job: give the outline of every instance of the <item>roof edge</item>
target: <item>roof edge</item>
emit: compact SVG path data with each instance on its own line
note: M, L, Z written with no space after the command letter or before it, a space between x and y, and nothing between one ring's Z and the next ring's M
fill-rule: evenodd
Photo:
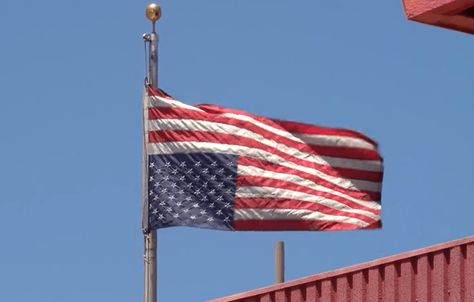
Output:
M357 272L365 269L369 269L383 264L387 264L413 257L424 255L458 246L468 244L474 244L474 235L438 244L409 251L398 254L377 259L366 262L313 275L296 279L279 284L272 285L249 291L211 300L209 302L228 302L263 294L273 291L281 290L306 283L317 281L333 277L338 275Z

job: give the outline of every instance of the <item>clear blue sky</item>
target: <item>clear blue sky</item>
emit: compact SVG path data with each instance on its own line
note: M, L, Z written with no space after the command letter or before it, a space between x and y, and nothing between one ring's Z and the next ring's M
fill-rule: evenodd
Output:
M219 1L215 0L185 1L162 0L163 16L158 25L160 36L160 85L175 97L192 104L206 102L249 111L257 114L330 126L351 128L364 132L378 141L385 160L385 178L383 192L383 230L372 231L332 232L248 232L236 233L185 228L173 228L159 231L158 263L159 275L159 301L202 301L264 286L273 283L273 245L276 240L285 240L288 280L474 234L474 87L473 36L406 21L400 1ZM0 6L0 240L0 301L11 302L34 301L142 301L142 237L140 226L141 92L145 68L142 34L151 28L144 16L145 1L28 1L3 0Z

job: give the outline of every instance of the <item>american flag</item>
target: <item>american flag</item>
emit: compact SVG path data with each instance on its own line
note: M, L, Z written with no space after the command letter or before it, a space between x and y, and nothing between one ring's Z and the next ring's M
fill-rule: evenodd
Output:
M145 231L174 226L187 226L227 230L340 230L380 228L381 192L383 172L383 160L377 150L377 144L365 135L351 130L330 128L267 118L240 111L207 104L191 106L174 99L158 89L147 88L144 99L145 157L146 196L144 206L143 226Z

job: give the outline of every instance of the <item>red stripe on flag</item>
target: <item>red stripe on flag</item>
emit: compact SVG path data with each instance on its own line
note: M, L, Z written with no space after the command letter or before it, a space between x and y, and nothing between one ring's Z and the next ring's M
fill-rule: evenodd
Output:
M148 96L156 96L166 98L172 100L172 96L171 98L167 93L162 90L161 89L149 86L147 88L147 92Z
M378 143L363 134L359 132L347 129L339 128L329 128L316 126L307 124L288 121L283 121L273 120L285 129L290 132L304 134L310 134L331 135L344 136L362 139L363 140L371 144L375 147L377 147Z
M252 166L274 172L281 173L290 174L298 176L309 180L317 184L338 192L342 193L351 197L357 199L368 201L379 201L381 197L379 192L375 192L364 190L353 190L344 188L337 185L331 182L325 180L317 176L294 169L290 168L267 162L267 161L244 156L239 156L238 165Z
M348 168L342 168L319 164L294 157L275 148L270 147L255 140L234 135L219 133L196 131L184 131L165 130L161 131L152 131L148 133L149 143L168 142L178 141L189 142L205 142L243 146L244 146L261 150L274 154L288 161L298 165L318 170L328 175L336 177L353 178L357 179L381 181L382 176L382 172L365 171Z
M180 108L149 108L149 120L160 119L174 119L178 120L183 119L199 120L220 123L238 127L248 130L263 136L268 139L284 144L291 147L296 148L303 152L311 153L315 153L319 155L326 156L352 159L369 160L375 160L382 161L381 157L377 151L363 148L338 146L322 146L298 142L284 137L262 128L250 122L244 121L238 119L192 110ZM277 129L287 132L288 131L273 123L271 120L264 120L265 123Z
M366 227L363 227L352 224L332 221L310 220L233 220L233 226L235 230L244 231L258 231L256 230L265 231L292 230L300 231L309 230L344 230L367 229L374 229L382 227L381 226L380 220Z
M269 198L236 198L234 202L234 208L239 209L251 208L266 209L282 209L305 210L317 211L323 214L338 216L343 216L358 219L368 223L374 223L376 220L365 215L361 214L338 210L318 203L304 201L291 199Z
M322 127L314 125L302 123L268 118L260 116L253 115L249 113L242 111L233 109L225 108L216 105L207 104L203 104L195 106L207 112L214 113L231 113L244 115L249 116L257 120L264 122L270 120L275 123L287 131L296 133L305 134L313 134L332 135L352 137L361 139L371 144L375 147L378 146L376 142L365 135L359 132L353 130L340 128L334 128Z
M243 175L239 175L237 178L237 186L241 187L248 186L270 187L290 190L328 199L344 204L351 208L356 209L364 210L372 213L377 215L381 212L376 209L370 208L347 199L330 193L318 191L307 187L284 181L263 177Z

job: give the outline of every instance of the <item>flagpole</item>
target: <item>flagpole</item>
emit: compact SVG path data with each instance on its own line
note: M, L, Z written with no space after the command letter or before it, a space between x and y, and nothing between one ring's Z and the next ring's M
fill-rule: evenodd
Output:
M275 244L275 283L283 283L284 281L284 242L282 241L277 241Z
M145 230L144 239L144 302L157 302L157 230ZM143 35L144 41L149 43L149 49L147 84L155 88L158 88L158 36L156 32L156 22L161 16L161 11L160 6L154 3L146 5L146 16L152 23L152 32ZM143 198L147 201L148 191L148 179L144 177L143 182L144 194ZM143 166L144 175L148 175L147 170L148 169L145 146L144 147L144 157ZM145 203L145 213L148 209L148 202Z

